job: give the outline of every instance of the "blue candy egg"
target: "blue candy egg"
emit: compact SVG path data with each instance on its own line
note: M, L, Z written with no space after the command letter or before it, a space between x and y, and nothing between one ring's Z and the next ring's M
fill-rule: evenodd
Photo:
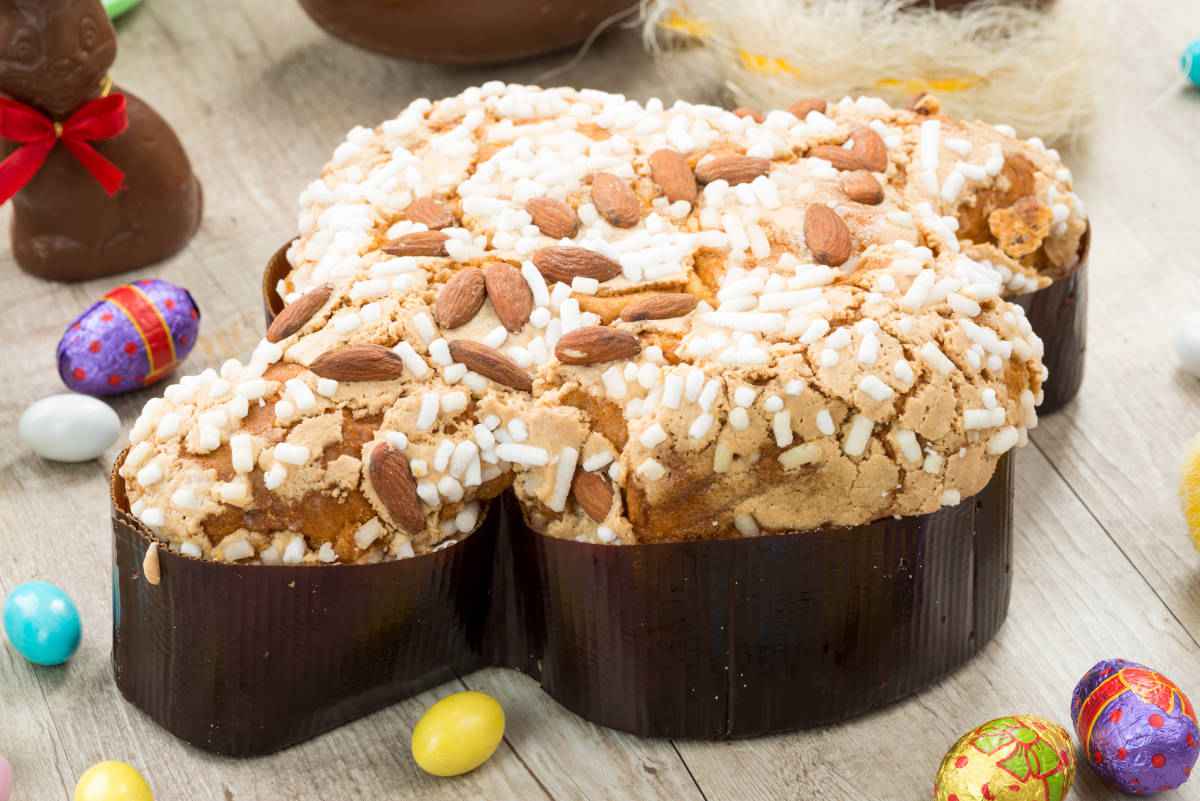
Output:
M19 653L32 663L45 666L59 665L68 661L78 648L81 638L81 622L77 608L68 595L58 587L45 581L33 581L19 585L12 590L5 602L3 610L3 623L8 639Z
M1184 73L1193 84L1200 88L1200 38L1190 44L1184 51L1181 58L1181 66Z

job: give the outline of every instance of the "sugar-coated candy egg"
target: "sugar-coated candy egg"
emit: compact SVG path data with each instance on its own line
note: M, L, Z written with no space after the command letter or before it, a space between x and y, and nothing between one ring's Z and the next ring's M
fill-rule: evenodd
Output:
M21 440L42 458L63 462L80 462L95 459L115 442L120 432L119 416L106 404L90 396L72 393L54 395L37 401L29 406L21 416L18 428Z
M11 764L0 754L0 801L10 801L13 783L13 773Z
M92 766L81 776L74 793L73 801L153 801L153 795L149 785L141 774L134 768L126 763L115 761L105 761Z
M42 581L32 581L16 586L8 595L3 608L4 628L10 642L25 659L37 665L50 666L62 664L69 660L78 648L81 637L81 623L77 608L68 595L56 585Z
M66 386L77 392L97 396L114 395L142 388L165 378L185 359L195 345L200 323L200 312L188 290L158 279L146 279L115 287L70 324L59 343L57 353L59 374Z
M1196 436L1187 447L1181 472L1179 490L1180 500L1187 525L1195 547L1200 551L1200 436Z
M505 720L503 709L495 699L481 692L467 691L453 694L440 700L428 709L414 728L412 738L412 751L414 759L421 768L432 775L445 777L463 774L476 769L489 759L498 747L504 734Z
M1200 377L1200 314L1190 314L1183 317L1176 328L1173 339L1174 347L1180 368L1191 375Z
M1200 752L1200 730L1195 709L1187 696L1174 682L1151 668L1122 659L1108 659L1095 664L1077 684L1072 697L1071 713L1086 761L1106 783L1124 792L1143 795L1174 789L1187 780Z
M1075 759L1069 734L1063 727L1051 721L1028 715L1009 715L985 723L960 738L945 755L935 779L934 795L935 801L1062 801L1068 796L1075 775Z
M1181 66L1185 75L1195 86L1200 87L1200 38L1187 45L1181 57Z

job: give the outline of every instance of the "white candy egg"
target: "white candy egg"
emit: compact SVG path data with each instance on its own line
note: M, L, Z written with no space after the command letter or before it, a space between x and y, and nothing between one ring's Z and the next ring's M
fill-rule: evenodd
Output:
M64 462L80 462L95 459L115 442L120 432L120 421L117 413L104 403L92 397L80 394L58 394L39 400L28 407L19 420L19 434L22 441L43 458Z
M1192 314L1184 317L1176 330L1173 340L1174 346L1181 369L1194 376L1200 377L1200 314Z

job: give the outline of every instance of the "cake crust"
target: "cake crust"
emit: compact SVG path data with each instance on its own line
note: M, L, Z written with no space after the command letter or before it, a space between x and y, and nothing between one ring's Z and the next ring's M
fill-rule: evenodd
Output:
M300 235L287 254L293 270L277 289L288 306L250 359L184 379L148 405L130 433L133 447L121 469L133 513L167 542L193 556L291 562L372 561L424 552L472 532L488 500L512 486L532 527L552 536L615 543L749 536L927 513L980 492L1002 458L1035 424L1042 383L1041 344L1020 308L1004 299L1046 286L1075 268L1087 217L1055 152L1002 128L944 118L929 104L903 111L871 98L845 99L799 118L780 110L757 119L706 106L636 102L605 93L492 84L434 103L422 99L376 129L356 128L301 199ZM371 460L382 444L406 461L420 505L372 482Z

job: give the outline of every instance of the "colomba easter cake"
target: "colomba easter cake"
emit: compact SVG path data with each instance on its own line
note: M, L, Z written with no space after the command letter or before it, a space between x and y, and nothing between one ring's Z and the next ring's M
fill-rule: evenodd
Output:
M531 528L554 537L613 544L726 538L864 524L884 517L921 515L964 501L987 485L999 461L1035 427L1043 382L1042 345L1021 308L1005 299L1044 287L1075 264L1088 224L1058 154L1005 128L946 118L930 103L899 110L871 97L802 104L754 118L710 106L636 101L607 93L489 83L441 101L418 100L377 128L355 128L300 199L299 235L287 254L292 269L277 288L284 307L250 357L185 378L147 405L131 431L131 448L118 470L133 515L174 550L196 557L269 563L362 563L421 554L472 533L492 499L512 489Z

